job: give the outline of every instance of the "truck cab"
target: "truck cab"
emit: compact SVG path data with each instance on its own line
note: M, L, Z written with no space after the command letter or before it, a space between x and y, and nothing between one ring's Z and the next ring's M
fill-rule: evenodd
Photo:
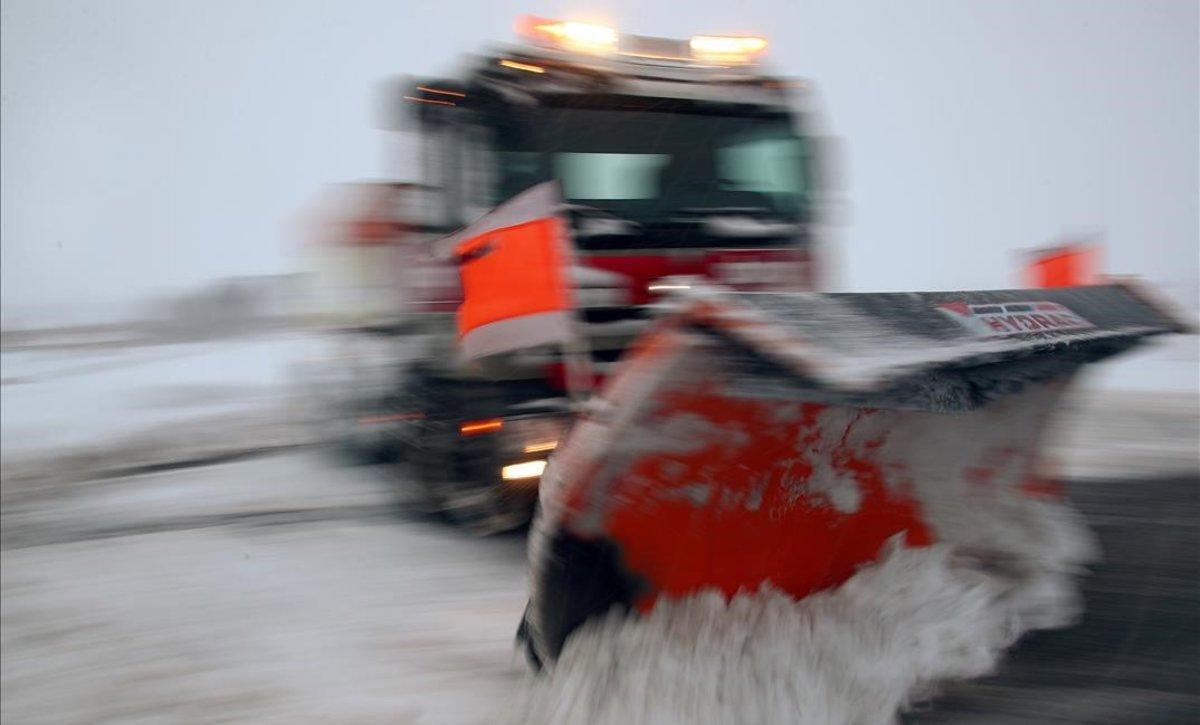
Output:
M818 146L810 132L809 92L806 83L767 75L756 62L767 44L759 38L702 36L681 40L622 35L601 26L525 17L518 25L525 44L497 48L470 60L455 77L409 80L399 85L394 100L420 139L422 183L430 192L423 222L431 232L450 233L533 185L553 179L560 183L579 264L580 310L601 363L618 355L659 294L661 278L692 274L743 290L812 289L819 285L814 264L821 186Z
M769 75L757 64L767 42L751 37L701 36L680 40L623 35L603 26L526 17L518 24L523 43L495 48L471 58L452 76L392 82L387 102L399 129L416 133L421 178L404 192L421 198L401 206L415 216L398 225L397 243L407 250L400 281L410 308L407 348L411 356L398 387L370 396L378 405L356 408L357 419L391 425L429 506L482 531L508 527L527 520L546 459L572 424L561 349L529 349L483 364L464 364L456 351L454 315L461 301L454 264L437 253L438 241L527 189L548 180L558 182L574 249L574 301L593 377L600 381L652 317L654 304L683 278L700 277L740 290L808 290L819 285L813 262L823 185L806 84Z

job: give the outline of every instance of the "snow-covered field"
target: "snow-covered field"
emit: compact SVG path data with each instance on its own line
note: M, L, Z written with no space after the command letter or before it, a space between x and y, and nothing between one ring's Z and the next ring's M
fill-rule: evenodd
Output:
M299 334L281 334L265 338L136 347L124 346L52 350L16 350L0 353L3 378L0 424L4 432L1 451L6 458L59 454L65 449L98 444L132 434L206 417L255 412L280 403L289 386L292 367L312 349L312 338Z
M329 386L313 384L313 370L337 370L318 362L337 349L315 335L292 332L257 338L139 347L99 347L81 350L6 351L0 354L3 376L0 388L0 447L7 479L57 474L80 478L89 466L103 471L241 452L283 448L314 441L312 392ZM1196 442L1200 435L1200 369L1195 358L1197 338L1181 336L1089 371L1048 446L1063 474L1074 478L1143 475L1148 471L1189 472L1200 466Z

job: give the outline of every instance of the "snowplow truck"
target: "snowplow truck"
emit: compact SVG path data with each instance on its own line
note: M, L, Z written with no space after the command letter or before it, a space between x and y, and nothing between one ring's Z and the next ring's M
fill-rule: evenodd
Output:
M361 446L398 455L419 485L425 505L483 532L508 528L528 521L546 459L565 433L571 420L563 352L552 345L493 357L484 365L463 363L457 349L456 314L463 302L457 268L438 250L438 241L540 182L557 182L563 200L562 215L572 241L571 291L591 384L603 380L636 335L650 323L650 309L671 290L662 280L683 274L742 290L806 290L818 287L815 252L825 185L807 85L768 74L754 61L766 44L758 38L699 38L676 40L619 35L598 26L531 18L520 24L523 42L470 59L459 73L449 77L398 80L387 85L393 126L419 141L421 178L418 184L384 186L400 201L371 207L370 218L345 227L346 246L373 255L357 267L378 275L382 258L396 273L394 298L372 316L344 326L340 336L374 356L340 396L340 414ZM390 257L377 253L381 244L399 250Z
M1083 367L1185 327L1145 290L1131 282L1023 290L829 295L815 291L814 240L826 187L803 86L765 74L754 60L766 47L759 38L702 36L680 41L621 35L603 26L530 18L521 25L527 44L481 56L456 77L404 82L393 98L421 139L423 179L404 193L420 197L399 223L366 225L370 238L388 237L401 251L405 305L395 327L374 327L409 352L391 382L358 411L362 429L385 430L402 448L429 505L485 532L522 523L539 502L530 536L531 596L519 631L534 664L552 663L587 620L617 609L646 613L660 600L713 589L729 597L770 585L798 599L838 586L893 541L912 548L944 544L1018 580L1082 562L1086 552L1062 535L1071 513L1042 457L1043 438L1063 395Z

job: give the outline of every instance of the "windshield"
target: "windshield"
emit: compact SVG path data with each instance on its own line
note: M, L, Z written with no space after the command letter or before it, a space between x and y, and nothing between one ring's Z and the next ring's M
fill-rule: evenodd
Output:
M560 179L566 200L647 224L681 215L713 213L754 213L793 221L804 214L808 191L805 141L794 133L789 116L744 116L678 112L657 108L622 110L583 108L540 107L529 120L497 138L501 196L505 199L549 177Z

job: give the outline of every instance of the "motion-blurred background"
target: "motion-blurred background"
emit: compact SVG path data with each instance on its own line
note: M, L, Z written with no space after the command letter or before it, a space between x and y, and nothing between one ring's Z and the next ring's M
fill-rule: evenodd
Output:
M6 722L257 719L266 716L484 721L523 671L510 655L512 631L525 599L521 537L478 539L408 511L394 469L343 467L321 448L339 434L314 418L312 362L328 356L306 279L313 216L328 206L331 184L361 180L420 181L418 144L407 133L382 130L381 90L388 78L449 76L463 57L510 37L521 12L602 22L642 35L681 37L707 32L764 34L772 72L811 81L838 188L818 257L824 288L836 291L946 290L1017 287L1026 251L1068 241L1098 246L1103 273L1141 276L1193 320L1200 308L1200 6L1187 0L1118 1L698 2L353 2L4 0L1 10L2 238L3 679ZM1119 595L1106 630L1114 648L1090 676L1104 694L1078 694L1080 703L1134 692L1152 718L1194 713L1195 669L1154 670L1153 662L1183 656L1170 643L1195 644L1195 613L1155 610L1154 587L1195 599L1195 533L1169 515L1195 506L1200 358L1196 336L1180 336L1118 361L1090 377L1055 446L1062 468L1078 479L1137 480L1162 508L1137 513L1113 541L1154 539L1162 545L1113 575ZM1163 581L1129 583L1132 571L1172 561ZM1028 718L1015 698L988 705ZM1174 628L1149 636L1156 616ZM1079 709L1061 718L1089 720Z

